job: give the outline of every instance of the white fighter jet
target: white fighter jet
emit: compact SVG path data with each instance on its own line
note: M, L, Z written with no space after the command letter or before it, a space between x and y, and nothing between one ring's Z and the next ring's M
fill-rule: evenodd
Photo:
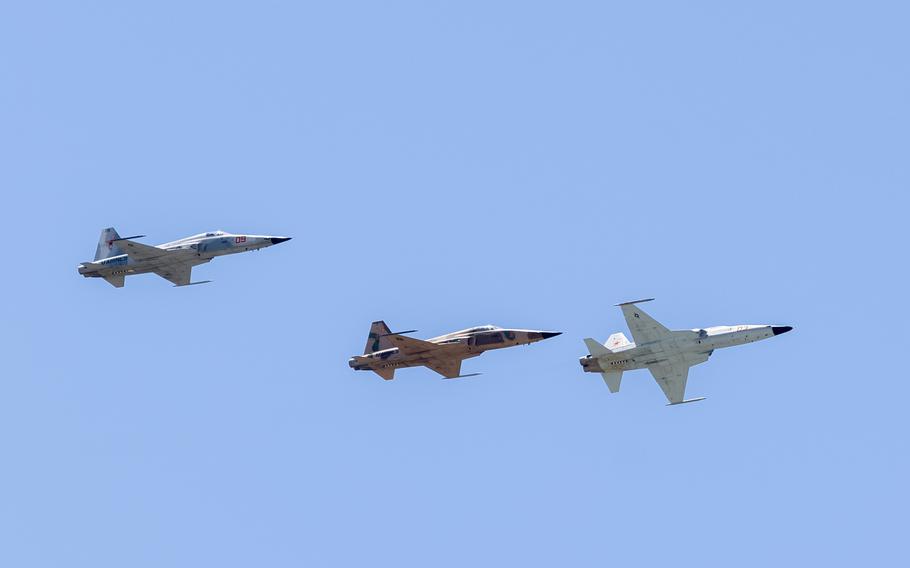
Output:
M101 277L117 288L125 286L125 276L152 272L170 281L176 286L206 283L210 281L191 282L191 271L194 266L212 261L213 257L260 249L290 240L290 237L265 236L234 234L218 231L199 234L156 246L146 245L133 240L144 235L122 238L113 227L102 230L94 260L81 263L77 271L85 277Z
M583 340L591 353L579 359L584 371L601 373L604 381L613 394L619 391L623 371L647 368L663 391L670 405L699 401L705 397L684 400L688 372L690 367L707 361L715 349L745 344L769 338L792 330L792 326L764 325L750 325L720 326L689 330L669 330L642 310L637 304L653 300L653 298L619 304L635 342L630 342L622 332L612 334L604 345L591 338Z

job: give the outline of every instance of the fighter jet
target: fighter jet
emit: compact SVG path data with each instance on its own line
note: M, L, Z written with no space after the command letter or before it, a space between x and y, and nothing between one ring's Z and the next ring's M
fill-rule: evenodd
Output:
M623 333L613 333L604 345L591 338L583 339L591 354L579 359L584 371L601 373L604 381L613 394L619 391L623 371L647 368L663 391L669 402L667 406L698 401L705 397L684 400L688 372L690 367L707 361L715 349L745 344L769 338L792 330L792 326L770 325L750 325L720 326L689 330L669 330L643 311L637 304L653 300L653 298L617 304L622 310L635 342L630 342Z
M414 339L403 335L417 331L412 330L393 333L383 321L372 322L363 355L350 358L349 364L353 369L373 371L386 380L393 380L396 368L419 366L426 366L448 379L475 376L480 373L461 375L461 365L463 360L481 355L484 351L532 343L560 335L562 333L531 330L505 329L491 325L470 328L426 340Z
M191 271L194 266L210 262L214 257L260 249L290 240L290 237L284 237L232 234L220 230L196 235L155 246L146 245L133 240L145 235L140 235L122 238L114 228L106 228L101 233L94 260L81 263L77 271L87 278L100 277L116 287L124 287L126 276L152 272L170 281L176 286L207 283L211 281L191 282Z

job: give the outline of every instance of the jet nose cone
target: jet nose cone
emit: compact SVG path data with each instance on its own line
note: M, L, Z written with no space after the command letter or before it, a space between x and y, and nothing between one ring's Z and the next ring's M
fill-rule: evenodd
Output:
M779 335L790 331L793 329L792 326L772 326L772 330L774 335Z
M291 240L291 237L270 237L270 240L273 245L278 244Z
M542 339L547 339L558 336L562 334L562 332L541 332Z

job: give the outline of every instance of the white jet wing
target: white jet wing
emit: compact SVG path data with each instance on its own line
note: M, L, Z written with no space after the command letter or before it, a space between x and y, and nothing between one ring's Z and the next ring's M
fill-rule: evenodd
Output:
M450 360L434 359L425 364L426 366L445 377L450 379L459 377L462 361L461 359Z
M168 280L177 286L184 286L190 284L192 267L210 260L199 260L191 250L176 250L170 251L153 246L147 245L127 239L115 241L127 255L135 260L160 264L159 268L153 269L154 273Z
M138 261L148 261L158 259L170 254L169 251L153 246L146 245L138 242L126 239L121 239L116 241L117 245L130 257Z
M669 358L659 363L647 367L671 404L677 404L683 402L692 402L700 399L685 400L685 392L689 367L706 362L710 358L711 352L706 353L691 354Z
M190 284L192 267L193 264L185 263L183 264L178 264L168 265L153 271L158 275L170 281L176 286L184 286Z
M620 305L633 338L634 342L638 346L657 341L664 338L670 334L670 331L664 326L655 320L634 303L628 303Z
M670 359L663 363L649 366L649 370L671 404L676 404L684 401L686 385L689 367L682 359Z

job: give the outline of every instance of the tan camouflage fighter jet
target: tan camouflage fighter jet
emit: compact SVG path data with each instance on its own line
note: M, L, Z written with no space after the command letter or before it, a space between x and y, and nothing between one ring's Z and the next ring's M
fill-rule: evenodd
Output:
M426 366L448 379L475 376L479 374L460 375L462 360L481 355L485 351L532 343L560 335L562 332L550 332L533 330L505 329L491 325L480 326L425 340L414 339L403 335L417 330L392 333L383 320L372 323L363 356L351 357L349 364L353 369L373 371L386 380L393 380L396 368Z

